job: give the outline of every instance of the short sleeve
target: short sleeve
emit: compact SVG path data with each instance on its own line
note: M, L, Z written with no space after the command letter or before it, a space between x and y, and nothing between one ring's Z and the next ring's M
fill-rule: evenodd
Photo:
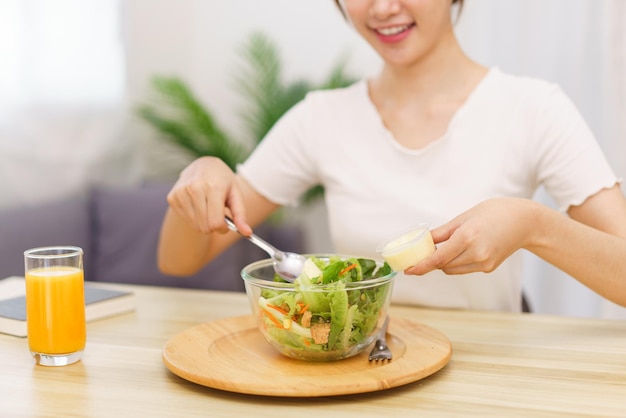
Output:
M603 189L614 186L618 181L596 139L581 115L572 102L558 86L551 86L542 97L535 110L537 114L533 137L536 138L535 150L536 172L539 182L553 198L561 211L566 211L569 207L582 204L586 199Z

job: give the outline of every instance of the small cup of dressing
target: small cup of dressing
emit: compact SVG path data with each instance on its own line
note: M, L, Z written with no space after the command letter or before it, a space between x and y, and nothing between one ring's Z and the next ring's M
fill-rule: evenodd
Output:
M424 258L432 254L436 249L429 229L431 224L425 223L421 223L395 238L382 244L377 248L377 252L381 254L383 258L394 271L402 271L410 267L415 265Z

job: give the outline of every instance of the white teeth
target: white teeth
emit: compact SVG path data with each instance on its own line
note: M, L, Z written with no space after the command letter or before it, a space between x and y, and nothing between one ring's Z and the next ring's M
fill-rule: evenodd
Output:
M378 29L377 31L383 35L386 36L390 36L395 35L404 31L408 29L410 25L403 25L405 26L401 26L386 28Z

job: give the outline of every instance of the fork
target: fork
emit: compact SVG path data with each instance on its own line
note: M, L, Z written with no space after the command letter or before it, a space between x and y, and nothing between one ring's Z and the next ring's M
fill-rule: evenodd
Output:
M392 353L388 347L386 341L386 336L389 320L389 316L386 316L385 320L381 329L380 330L373 348L369 355L369 361L379 361L392 360Z

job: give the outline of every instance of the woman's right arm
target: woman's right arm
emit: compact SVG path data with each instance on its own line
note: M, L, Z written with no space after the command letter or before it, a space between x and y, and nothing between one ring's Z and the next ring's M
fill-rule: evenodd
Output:
M253 228L267 218L278 206L262 196L218 158L212 157L201 157L185 168L167 197L169 206L161 228L158 250L158 267L164 274L183 276L194 274L232 244L239 238L238 234L229 231L224 221L224 215L230 215L241 232L249 236Z

